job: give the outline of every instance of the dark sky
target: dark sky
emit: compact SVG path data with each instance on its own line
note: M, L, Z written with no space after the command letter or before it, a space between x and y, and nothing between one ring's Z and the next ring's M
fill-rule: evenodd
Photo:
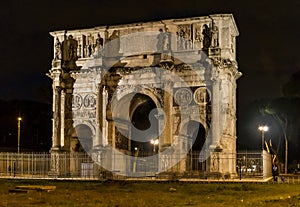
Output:
M242 78L238 80L238 104L245 104L262 97L275 97L280 96L281 85L289 78L291 74L300 69L299 49L300 43L299 16L300 0L282 1L254 0L250 1L235 0L217 1L190 0L178 1L159 0L141 1L120 1L110 0L106 1L86 0L26 0L22 1L14 0L1 2L0 15L0 38L1 42L0 47L1 54L0 59L1 70L0 83L0 99L40 99L39 89L50 86L50 80L45 74L51 67L53 41L48 32L58 30L86 28L96 26L137 22L174 18L201 16L219 13L233 13L240 33L237 39L237 54L239 69L243 74Z

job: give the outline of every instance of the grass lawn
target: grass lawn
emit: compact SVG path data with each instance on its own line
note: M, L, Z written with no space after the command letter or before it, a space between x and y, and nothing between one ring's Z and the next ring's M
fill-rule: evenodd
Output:
M179 206L206 206L212 207L216 206L220 207L225 206L235 207L242 206L251 206L255 207L260 206L284 207L289 206L300 206L300 184L257 184L253 183L245 184L239 183L235 184L223 183L213 183L209 184L205 183L190 183L168 182L161 183L141 182L110 182L72 181L26 180L18 180L0 179L0 206L19 207L34 206L38 207L57 206L66 206L70 207L79 206L90 207L88 206L125 207L142 207L147 206L151 207L166 206L174 207ZM36 191L25 193L10 193L9 190L21 185L55 185L57 190L50 192L36 192Z

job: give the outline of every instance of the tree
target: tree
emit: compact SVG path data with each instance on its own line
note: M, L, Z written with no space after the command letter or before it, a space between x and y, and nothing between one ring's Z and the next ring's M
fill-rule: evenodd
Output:
M288 161L289 141L293 139L293 137L296 133L299 120L299 100L298 98L290 99L292 98L281 97L283 98L278 98L273 100L268 103L263 107L262 106L261 112L262 114L271 116L277 123L280 128L282 133L282 137L285 143L285 154L284 158L285 162L285 173L289 172L288 171ZM279 145L280 145L281 141L280 139L279 141ZM277 149L277 154L279 150L279 147Z
M289 141L294 140L292 141L297 141L297 135L299 131L298 127L300 123L300 80L300 71L296 71L284 85L283 83L282 89L283 97L274 99L270 101L261 108L261 113L265 115L271 116L277 123L282 132L282 136L278 142L277 153L279 152L283 137L285 144L285 174L288 170Z
M300 71L295 72L297 73L292 74L292 75L288 81L282 86L282 91L284 96L286 97L293 98L300 97Z

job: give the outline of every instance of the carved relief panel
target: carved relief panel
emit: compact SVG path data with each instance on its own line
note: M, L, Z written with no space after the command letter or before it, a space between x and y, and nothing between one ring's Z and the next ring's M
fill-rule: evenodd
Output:
M194 32L193 30L194 34L194 41L195 49L201 49L203 46L202 42L203 40L202 30L202 26L198 24L194 25Z
M76 40L78 41L78 54L77 54L79 58L88 58L92 56L94 54L101 49L102 49L104 42L103 36L104 36L102 32L98 32L96 33L89 33L82 35L80 35L76 36Z
M86 119L92 119L96 118L96 109L95 111L96 105L96 95L92 93L87 93L89 94L73 94L72 103L73 114L73 118Z
M192 25L188 25L190 24L186 25L178 25L177 32L177 50L186 50L193 49Z

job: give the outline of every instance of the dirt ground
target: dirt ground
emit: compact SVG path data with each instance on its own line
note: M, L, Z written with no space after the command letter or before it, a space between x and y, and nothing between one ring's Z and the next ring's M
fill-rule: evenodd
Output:
M60 206L73 207L82 206L87 207L91 206L120 207L153 207L168 206L172 207L181 206L193 206L214 207L233 206L237 207L242 206L270 206L274 207L291 206L300 206L300 184L286 184L270 183L266 184L244 183L193 183L171 182L144 182L108 181L104 182L96 181L71 181L39 180L24 180L0 179L0 206L19 207L33 206L37 207ZM55 186L55 190L48 192L40 189L18 192L13 191L19 186L37 186Z

